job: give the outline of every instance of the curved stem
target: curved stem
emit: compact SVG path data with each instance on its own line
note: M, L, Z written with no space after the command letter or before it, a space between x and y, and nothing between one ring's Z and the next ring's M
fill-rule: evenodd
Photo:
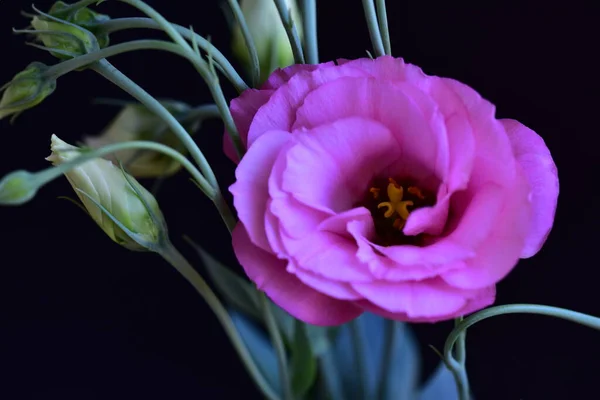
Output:
M162 104L129 78L113 66L106 60L101 60L91 68L127 92L139 101L164 121L170 127L173 132L184 145L198 165L200 169L212 187L217 191L218 185L216 178L208 162L199 148L188 133L177 120Z
M173 149L165 145L149 141L128 141L130 142L119 143L108 145L93 151L82 152L80 156L73 160L45 170L36 173L36 179L40 187L59 177L64 173L87 161L124 150L138 149L156 151L164 154L172 158L181 164L192 176L196 181L204 193L210 198L215 198L214 190L194 165L180 153Z
M376 57L384 55L384 51L383 44L376 14L375 7L372 0L362 0L365 16L374 52Z
M240 93L249 88L245 81L241 77L222 53L218 49L202 36L182 26L176 24L172 24L173 28L188 40L195 40L199 47L205 51L211 54L215 61L222 69L225 76L236 89ZM149 18L139 17L131 18L120 18L109 20L98 26L99 32L111 34L110 33L128 29L134 29L138 28L147 29L162 29L160 25L155 21Z
M366 381L366 371L365 350L363 345L364 341L363 333L357 318L350 323L350 327L353 347L355 362L355 366L357 371L358 387L359 388L357 398L366 399L370 397L368 397Z
M221 192L217 191L213 199L213 201L222 218L230 233L232 233L237 223L236 219L227 203L223 197Z
M163 40L137 40L135 41L127 42L107 47L103 49L73 58L50 67L45 72L45 76L56 79L70 72L103 59L124 53L139 50L159 50L174 53L188 59L188 55L177 45Z
M280 381L284 400L293 400L293 397L290 384L290 378L288 369L288 365L284 343L281 334L266 297L264 293L260 293L259 296L261 303L261 308L263 313L263 317L273 345L276 351L277 357Z
M485 319L499 315L520 313L544 315L562 319L577 323L600 331L600 318L569 310L551 306L531 304L512 304L488 308L478 312L466 318L455 327L450 333L445 343L443 354L446 364L454 375L458 387L461 400L468 400L469 396L467 375L464 366L459 361L454 358L453 351L455 343L461 339L461 337L469 327ZM459 349L457 353L457 357L461 358L460 342Z
M215 102L221 112L221 116L226 128L227 132L231 137L238 156L242 157L244 150L238 131L219 83L218 77L212 72L208 63L202 59L200 54L195 51L173 25L154 9L141 0L119 0L125 3L129 4L141 11L157 22L164 32L187 53L187 57L193 62L195 68L202 77L207 85ZM209 51L209 58L213 54Z
M387 14L386 5L386 0L376 0L377 13L379 25L380 33L383 40L383 44L386 55L391 55L391 46L389 30Z
M244 16L237 0L228 0L228 4L241 31L250 58L252 69L252 79L253 87L256 87L260 82L260 65L256 47L248 26Z
M280 18L285 28L288 38L290 42L296 65L297 64L304 64L305 62L304 56L299 35L297 30L293 19L290 14L290 11L286 4L286 1L282 0L274 0L280 16Z
M267 399L273 400L277 400L278 396L269 385L257 366L242 339L228 313L213 291L202 277L179 252L171 243L167 243L157 252L168 262L188 281L207 303L221 324L235 349L242 360L247 370L252 377L254 381Z
M306 59L309 64L319 64L317 33L317 17L316 0L303 0L303 24L304 28L303 30L305 41L304 39L305 47Z

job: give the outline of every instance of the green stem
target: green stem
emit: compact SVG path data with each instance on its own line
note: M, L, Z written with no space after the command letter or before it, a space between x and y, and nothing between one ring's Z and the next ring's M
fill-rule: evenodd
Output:
M199 273L198 273L172 244L166 243L158 253L178 271L194 288L199 293L209 306L214 313L224 329L232 344L242 360L247 370L265 397L271 400L278 400L278 396L269 385L253 359L237 330L229 314L213 291Z
M205 51L211 54L215 61L221 68L225 76L236 89L239 94L249 88L248 86L226 58L218 49L202 36L182 26L176 24L172 24L173 28L188 40L195 40L199 47ZM160 25L155 21L149 18L137 17L131 18L120 18L107 21L102 23L97 29L103 33L110 33L128 29L134 29L138 28L147 29L162 29Z
M159 117L170 127L173 132L184 145L198 165L203 174L214 189L218 192L218 184L213 171L208 162L199 148L188 133L177 120L162 104L129 78L113 66L106 60L101 60L91 68L118 86L131 95Z
M391 55L391 46L389 30L387 14L386 5L386 0L376 0L377 13L378 17L380 33L383 40L383 44L385 51L385 55Z
M343 394L343 390L340 384L339 373L331 351L328 351L319 357L319 371L324 381L325 386L329 395L328 399L333 400L346 400Z
M260 65L256 47L248 26L244 16L237 0L227 0L236 21L241 31L249 56L252 68L252 79L253 87L259 85L261 77L260 70Z
M453 356L453 350L454 346L468 328L477 323L485 319L499 315L520 313L544 315L562 319L577 323L600 331L600 318L569 310L550 306L531 304L512 304L493 307L482 310L466 318L453 329L446 340L443 353L446 364L453 374L458 387L460 400L469 400L469 395L468 380L464 366L459 363ZM459 349L457 353L457 357L461 358L460 342Z
M138 149L156 151L164 154L172 158L181 164L192 176L196 181L204 193L210 198L215 198L215 191L192 163L180 153L173 149L165 145L149 141L130 141L128 142L118 143L105 146L96 150L90 151L82 152L80 156L73 160L45 170L35 173L36 179L40 187L46 184L72 169L83 163L93 159L102 157L109 154L125 150Z
M263 313L263 317L273 345L276 351L279 371L280 382L283 393L283 400L293 400L293 396L290 384L290 377L288 369L288 365L284 343L279 329L270 307L269 302L263 292L259 296L261 303L261 308Z
M397 337L397 330L396 322L392 320L385 320L385 328L384 353L379 371L380 382L379 382L376 399L379 399L383 400L387 398L386 387L386 383L387 379L394 379L394 377L389 376L388 372L392 363L393 353L394 355L394 349Z
M64 75L77 69L96 62L103 59L128 52L140 50L159 50L173 53L189 59L188 54L177 45L163 40L138 40L127 42L107 47L98 51L93 52L73 58L50 67L45 71L45 77L56 79Z
M358 389L357 398L366 399L370 397L368 397L366 381L366 367L364 343L364 335L357 319L354 319L350 324L351 335L354 355L355 361L354 359L357 374L356 378L358 381Z
M383 41L382 40L381 35L378 24L377 17L373 0L362 0L365 16L374 52L376 57L384 55Z
M280 18L285 28L288 38L290 42L296 65L297 64L304 64L305 62L304 56L298 32L296 28L295 23L293 19L290 14L290 11L286 4L286 0L274 0L280 16Z
M303 0L303 24L304 28L303 30L305 41L305 51L308 64L319 64L317 33L317 17L316 0Z
M220 86L218 78L212 71L208 63L202 59L200 54L195 52L194 50L174 26L159 13L141 0L119 0L125 3L129 4L141 11L154 20L171 39L181 46L184 51L188 54L188 58L192 61L196 69L207 84L213 98L221 113L221 116L228 133L231 137L238 155L241 158L244 152L244 148L224 95ZM209 57L213 58L210 50Z
M222 218L230 233L232 233L237 223L237 221L230 208L227 203L223 197L221 192L217 191L216 195L214 197L213 201Z

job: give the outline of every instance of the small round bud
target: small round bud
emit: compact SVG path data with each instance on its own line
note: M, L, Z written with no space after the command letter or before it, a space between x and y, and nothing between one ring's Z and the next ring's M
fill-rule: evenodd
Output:
M4 91L0 100L0 119L13 114L16 116L25 110L33 107L39 104L55 90L56 86L56 80L46 77L44 74L48 67L40 62L33 62L23 71L14 76L12 80L3 87Z
M52 55L60 59L68 59L93 52L99 50L99 45L95 36L88 30L74 24L54 21L42 16L36 16L32 19L31 24L35 31L36 36L44 45L48 49Z
M34 197L39 188L39 185L34 178L34 175L27 171L19 170L20 171L15 171L7 175L0 180L0 205L6 206L9 205L20 205L25 203Z
M70 5L62 1L55 2L48 12L48 14L54 17L62 19L66 21L82 27L93 33L96 37L99 47L103 48L109 45L109 37L107 33L103 32L99 29L102 23L110 20L110 16L96 12L87 7L78 8L73 10Z

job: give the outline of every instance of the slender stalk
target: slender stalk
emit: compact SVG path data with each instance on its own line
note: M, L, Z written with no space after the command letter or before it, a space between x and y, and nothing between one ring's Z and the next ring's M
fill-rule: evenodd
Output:
M443 354L446 364L453 374L458 388L460 400L469 400L469 388L467 375L464 366L454 357L453 352L454 345L458 342L457 358L464 360L464 349L460 349L464 344L460 344L461 338L465 338L464 334L467 329L473 325L485 319L499 315L520 313L544 315L562 319L577 323L600 331L600 318L569 310L551 306L531 304L512 304L488 308L478 312L466 318L455 327L450 333L445 343Z
M377 13L379 24L380 34L383 40L383 44L386 55L391 55L391 46L389 30L387 14L386 5L386 0L376 0Z
M379 383L375 399L383 400L387 398L386 387L386 379L395 379L387 373L390 369L393 359L394 349L397 337L397 330L396 322L392 320L385 320L385 325L384 353L379 371L380 382Z
M289 9L286 4L286 0L274 0L280 16L280 18L285 28L288 38L290 42L296 65L297 64L304 64L305 62L304 56L299 35Z
M173 149L165 145L149 141L130 141L128 142L118 143L105 146L96 150L90 151L82 152L80 156L71 161L46 169L35 174L37 183L40 187L59 177L64 173L87 161L124 150L138 149L156 151L164 154L172 158L181 164L192 176L196 181L204 193L210 198L215 198L215 191L192 163L180 153Z
M261 303L261 308L263 313L263 317L273 345L276 351L277 357L280 381L284 400L293 400L293 396L290 384L290 377L288 369L288 365L284 343L281 334L266 297L263 292L259 296Z
M158 50L170 52L186 58L190 58L178 45L162 40L137 40L135 41L127 42L107 47L103 49L76 57L52 66L46 70L45 75L56 79L70 72L103 59L128 52L140 50Z
M222 53L218 49L202 36L182 26L176 24L172 24L173 28L188 40L195 40L199 47L212 55L217 65L221 67L225 76L236 89L240 93L249 88L245 81L241 77ZM119 18L106 21L99 25L98 30L103 33L111 33L127 29L134 29L138 28L147 29L162 29L160 25L155 21L149 18L139 17L131 18Z
M364 399L368 398L366 379L366 371L365 350L363 345L364 341L364 335L360 326L360 325L355 318L350 324L351 335L357 375L358 385L358 391L357 398Z
M219 83L218 77L212 71L209 64L201 58L200 54L196 52L172 24L159 13L143 1L139 0L119 0L125 3L129 4L141 11L154 20L171 39L182 47L192 61L196 69L206 83L216 104L221 112L221 116L228 133L231 137L237 153L240 158L243 154L244 148L227 103ZM209 57L212 58L211 52L209 51Z
M317 29L317 17L316 0L303 0L303 23L304 29L303 29L306 59L309 64L319 64L318 50Z
M213 201L222 218L230 233L232 233L237 223L237 221L230 208L227 203L223 197L221 192L219 190L214 197Z
M260 84L260 65L256 47L248 26L244 16L237 0L227 0L236 22L240 29L249 54L249 56L252 68L252 80L253 88Z
M368 27L373 48L376 58L385 54L382 40L380 30L378 24L377 17L373 0L362 0L365 16Z
M203 174L214 189L218 191L218 184L213 171L208 162L199 148L188 133L177 120L162 104L129 78L113 66L106 60L101 60L91 68L131 95L143 104L152 112L153 112L165 122L184 145L198 165Z
M203 298L209 306L221 324L235 349L242 360L247 370L265 397L271 400L278 400L278 396L270 386L254 361L227 311L207 283L172 244L167 243L158 253L178 271L194 288Z

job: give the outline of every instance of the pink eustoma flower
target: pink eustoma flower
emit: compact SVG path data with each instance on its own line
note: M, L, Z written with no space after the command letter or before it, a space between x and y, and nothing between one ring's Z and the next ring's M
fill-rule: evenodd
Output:
M431 322L456 318L494 303L496 283L509 273L521 258L531 257L540 250L553 224L559 188L556 167L544 142L536 133L516 121L495 119L495 107L469 87L455 80L425 75L419 68L388 56L375 59L344 60L316 65L296 65L274 72L262 88L247 90L231 102L231 111L247 151L240 162L227 135L224 144L226 154L238 164L235 183L230 187L240 221L233 233L233 246L238 259L250 279L277 304L298 319L316 325L339 325L367 311L397 320Z

